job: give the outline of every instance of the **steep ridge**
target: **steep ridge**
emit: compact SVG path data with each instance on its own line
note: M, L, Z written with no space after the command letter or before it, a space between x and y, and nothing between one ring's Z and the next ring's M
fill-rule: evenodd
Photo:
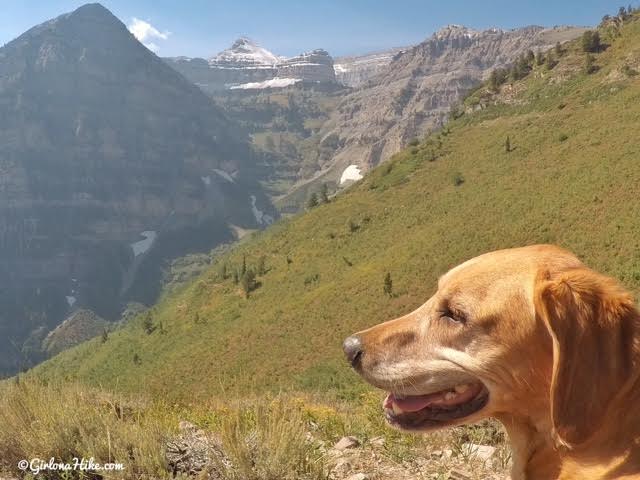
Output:
M21 345L33 329L52 329L74 308L85 307L110 320L117 318L122 302L131 299L152 303L157 296L163 260L197 250L209 250L218 243L233 238L228 223L254 228L261 226L252 213L251 194L257 199L259 209L275 215L257 181L260 174L254 153L233 122L200 91L138 42L118 19L100 4L90 4L35 27L0 49L0 273L0 373L13 371L29 364Z
M336 58L334 66L336 79L340 83L348 87L356 88L361 86L371 79L384 71L397 55L410 48L409 46L404 48L393 48L388 50L362 55Z
M484 87L465 102L466 113L423 142L404 151L330 202L290 220L282 221L238 246L186 290L161 302L152 312L153 321L165 331L146 334L139 318L104 342L93 341L62 354L36 368L33 374L45 378L69 378L131 391L143 390L168 398L194 402L225 391L225 395L278 388L330 392L349 398L362 386L345 364L339 344L348 333L405 313L422 303L433 291L438 276L457 263L488 250L542 242L556 243L574 251L593 267L614 276L636 291L640 288L640 266L637 255L640 233L636 132L640 105L640 85L636 79L640 64L640 22L636 16L622 27L600 32L608 48L593 55L591 74L584 70L586 55L577 41L565 46L557 64L534 65L525 79L502 86L497 94ZM258 287L246 297L230 275L245 263L252 269L262 264ZM383 279L388 272L393 280L392 295L383 293Z
M453 106L495 68L510 65L520 55L530 50L537 51L576 37L583 32L584 28L560 27L548 29L540 27L529 27L506 31L498 29L478 31L459 25L450 25L441 29L424 42L400 53L381 71L360 88L345 96L330 119L323 125L319 133L320 138L337 137L336 147L328 161L319 164L313 178L302 180L299 186L303 194L294 190L290 197L304 197L321 182L339 184L344 171L352 165L366 171L384 161L416 138L421 138L427 133L442 126Z

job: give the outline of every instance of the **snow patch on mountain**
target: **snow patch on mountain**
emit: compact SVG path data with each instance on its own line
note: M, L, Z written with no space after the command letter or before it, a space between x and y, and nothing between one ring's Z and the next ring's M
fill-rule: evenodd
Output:
M302 80L298 78L280 78L276 77L272 79L259 82L252 82L236 85L230 86L230 89L254 89L277 88L281 88L293 85Z
M349 165L343 172L340 181L341 185L349 181L357 181L363 178L360 168L356 165Z
M213 169L214 172L221 177L227 181L231 183L234 183L234 179L226 172L222 170L218 169Z
M145 239L129 244L132 248L135 257L136 257L146 252L151 247L157 236L157 233L154 231L145 231L140 234Z
M269 225L273 223L274 219L273 217L263 212L257 208L256 203L257 199L254 195L250 195L250 202L252 211L257 223L260 225Z

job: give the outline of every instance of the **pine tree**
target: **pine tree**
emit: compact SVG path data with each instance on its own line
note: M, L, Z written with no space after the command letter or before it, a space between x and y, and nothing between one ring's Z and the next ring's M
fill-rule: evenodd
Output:
M106 328L103 331L101 339L102 343L106 343L108 340L108 332Z
M328 186L326 183L323 183L321 187L320 194L320 201L325 204L329 203L329 199Z
M490 90L496 92L499 90L500 84L497 69L493 69L489 77L488 83L489 87Z
M237 270L234 270L233 277L233 281L236 286L239 282L239 274Z
M526 61L527 61L529 65L533 65L535 59L535 55L533 51L532 50L528 50L526 56Z
M314 191L309 197L307 203L307 209L311 209L316 207L319 203L317 194Z
M252 269L248 269L242 277L241 281L241 285L245 294L245 298L248 298L251 291L253 291L256 287L255 274Z
M583 51L589 53L593 53L598 52L601 48L600 36L598 32L589 30L584 33L581 40Z
M625 20L627 17L627 11L624 6L620 6L622 7L619 7L618 17L623 20Z
M222 280L226 280L228 277L227 265L228 264L224 263L220 266L219 275Z
M246 255L243 255L243 259L241 268L240 275L242 278L246 273L247 269L246 260Z
M504 144L505 150L506 154L507 153L511 152L511 143L510 138L511 137L507 136Z
M155 329L153 318L151 312L147 312L144 318L143 323L143 328L145 332L149 335L153 333Z
M511 67L509 74L509 76L512 82L517 81L520 77L520 73L519 68L517 62Z
M383 289L384 293L389 296L392 296L393 290L393 284L392 280L391 275L388 271L384 278L384 282Z
M544 56L541 51L537 51L535 61L536 65L539 66L543 65L545 60Z
M133 357L133 363L137 365L140 365L142 363L141 359L137 353L135 353Z

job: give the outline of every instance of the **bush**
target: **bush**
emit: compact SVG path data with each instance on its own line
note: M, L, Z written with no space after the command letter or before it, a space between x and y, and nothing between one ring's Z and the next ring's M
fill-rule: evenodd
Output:
M508 72L504 69L498 68L492 71L489 77L488 82L488 86L491 91L495 92L499 91L500 86L506 82L508 76Z
M151 334L156 330L151 312L147 311L145 315L143 321L143 328L146 334L150 335Z
M462 174L458 172L454 174L452 179L453 183L453 185L457 187L462 185L465 181L465 180Z
M593 55L589 54L588 53L585 57L583 70L587 74L591 74L597 71L597 66L595 65L595 61Z
M558 139L560 142L564 142L565 141L569 138L566 134L563 133L559 135Z
M419 145L420 144L420 140L418 138L414 138L409 141L408 145L414 147Z
M557 57L561 57L564 53L564 51L560 42L557 42L554 48L554 51Z
M505 151L506 153L510 153L512 151L512 147L511 143L510 138L511 137L507 136L504 145Z
M546 65L548 69L553 69L558 63L558 61L551 50L547 54L545 61Z

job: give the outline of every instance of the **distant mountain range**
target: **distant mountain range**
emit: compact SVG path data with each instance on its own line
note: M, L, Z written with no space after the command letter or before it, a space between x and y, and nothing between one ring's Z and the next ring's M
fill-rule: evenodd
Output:
M326 51L309 54L285 60L245 38L238 39L231 48L210 59L164 59L171 65L208 93L242 125L258 150L263 149L264 136L278 137L280 142L269 140L271 147L267 149L271 165L287 164L285 184L277 178L273 181L287 188L278 192L278 206L286 211L296 211L313 190L319 190L321 183L327 183L335 189L349 183L352 177L344 172L364 172L384 161L411 141L442 125L455 104L494 69L510 65L517 57L529 51L544 50L577 37L584 32L585 28L571 27L548 28L533 26L510 30L494 28L480 31L459 25L447 25L418 45L359 56L340 58L334 62ZM316 89L323 84L329 93L323 103L316 93L311 106L309 95L300 94L300 89ZM284 125L288 134L282 149L282 136L274 125ZM289 97L286 107L276 97L285 92ZM236 89L247 90L241 98L229 93ZM286 69L286 65L296 65L297 69ZM279 110L274 110L273 103L280 105Z
M183 57L165 58L166 62L205 91L209 93L227 89L250 89L279 88L289 86L299 82L315 82L336 83L333 60L325 50L319 49L289 58L277 56L246 37L241 37L234 42L231 47L208 59Z

